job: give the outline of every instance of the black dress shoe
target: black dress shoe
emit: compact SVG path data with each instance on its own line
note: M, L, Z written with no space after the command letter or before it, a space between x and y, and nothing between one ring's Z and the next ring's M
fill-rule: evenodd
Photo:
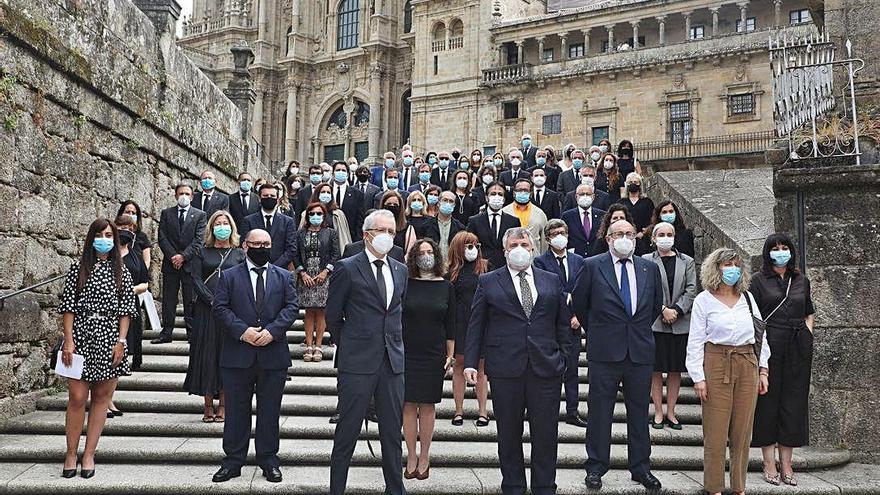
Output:
M173 340L168 336L160 335L160 336L150 341L152 345L153 344L158 344L169 343Z
M77 468L72 468L74 469L63 469L62 472L62 478L66 478L68 479L72 478L76 476Z
M567 416L565 423L567 424L583 428L587 428L587 422L583 419L577 414Z
M87 470L88 469L81 469L80 474L81 477L85 479L89 479L93 477L95 474L95 468Z
M597 473L587 473L585 480L585 484L588 489L594 490L598 490L602 488L602 481L601 476Z
M267 469L263 469L263 475L267 481L274 483L278 483L282 481L282 473L278 467L274 467Z
M329 422L331 424L337 424L339 421L339 414L334 414L330 417Z
M218 483L225 482L233 478L237 478L241 475L240 470L233 470L229 468L225 467L221 467L213 476L212 481Z
M376 413L375 412L371 412L367 415L366 419L367 419L372 422L377 424L379 423L379 419Z
M652 491L659 491L662 487L661 482L654 476L649 472L639 475L633 475L631 480L638 482L644 486L647 490Z

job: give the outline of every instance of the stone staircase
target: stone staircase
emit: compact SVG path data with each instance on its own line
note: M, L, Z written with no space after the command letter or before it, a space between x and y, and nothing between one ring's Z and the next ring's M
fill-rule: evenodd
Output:
M38 410L0 424L0 493L139 493L150 494L207 493L327 493L329 484L329 463L334 427L327 422L336 405L336 384L331 347L326 347L323 363L306 363L301 360L304 335L300 321L287 334L293 361L282 404L280 455L285 482L278 484L266 483L255 466L245 466L242 477L223 484L211 484L211 476L222 458L222 424L201 424L202 398L181 392L188 361L185 331L176 329L171 344L153 345L148 342L157 332L145 331L143 370L121 379L114 400L125 416L108 420L98 448L96 477L90 480L59 478L64 450L65 391L39 399ZM473 390L467 389L464 427L449 424L454 412L450 379L444 384L444 400L437 407L438 418L432 449L431 479L405 481L410 493L470 495L500 493L495 423L482 429L474 425L477 413ZM854 464L846 450L797 449L795 465L801 483L797 488L772 486L760 481L760 451L753 449L748 484L749 493L808 493L813 494L880 493L880 467ZM702 438L699 401L685 376L678 411L683 430L651 430L653 471L663 483L665 493L696 494L702 490ZM557 482L560 494L584 493L584 430L560 422ZM626 465L626 433L624 404L617 403L613 430L612 471L605 475L603 493L643 493L644 489L630 480ZM381 494L383 485L379 459L372 457L364 440L356 448L349 480L349 494ZM582 414L586 414L585 400L589 389L584 358L580 362ZM367 434L378 454L377 430L372 425ZM560 402L560 421L564 415L564 401Z

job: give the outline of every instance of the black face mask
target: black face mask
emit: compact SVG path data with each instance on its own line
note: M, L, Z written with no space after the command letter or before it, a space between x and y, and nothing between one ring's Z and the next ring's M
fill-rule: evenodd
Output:
M272 211L277 205L277 199L270 197L260 198L260 203L263 210L268 211Z
M366 173L362 174L359 174L357 177L359 181L365 183L369 181L370 175Z
M627 190L632 193L635 193L640 191L640 184L638 184L632 183L627 186Z
M130 245L133 241L135 237L134 233L127 230L119 230L119 236L120 244L124 246Z
M398 216L400 211L400 207L399 205L397 206L386 206L383 208L391 212L394 216L396 219Z
M631 149L621 149L619 155L623 158L629 158L631 155L632 154Z
M460 153L458 152L452 152L451 154L453 158L458 159L460 157Z
M271 248L267 248L263 247L257 248L248 247L246 254L253 264L257 266L261 266L265 265L269 262L271 253Z

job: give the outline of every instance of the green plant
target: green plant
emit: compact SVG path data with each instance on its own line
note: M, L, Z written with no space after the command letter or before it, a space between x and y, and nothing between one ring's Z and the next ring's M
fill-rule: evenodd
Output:
M74 124L77 128L81 128L84 124L88 122L88 118L84 115L83 114L79 114L74 120Z
M17 82L16 77L11 75L5 75L0 81L0 94L6 95L10 92L12 88Z
M4 128L7 132L11 132L16 130L18 126L18 117L17 113L13 112L6 116L4 123Z
M134 140L127 140L126 143L126 147L131 151L136 151L140 148L140 144L138 141Z

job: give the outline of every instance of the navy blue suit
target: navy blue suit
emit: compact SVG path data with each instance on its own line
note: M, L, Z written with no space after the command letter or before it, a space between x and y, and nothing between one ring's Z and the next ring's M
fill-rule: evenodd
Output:
M506 266L480 276L473 302L467 335L464 364L465 368L477 368L482 354L485 359L485 371L490 381L498 433L498 450L503 478L502 489L504 494L524 494L526 482L522 446L524 411L528 407L532 447L531 462L532 493L537 495L555 493L555 477L558 435L559 391L571 343L570 330L570 314L563 296L563 286L557 275L535 268L531 268L535 285L534 306L531 314L527 316L518 297L510 271Z
M220 362L220 374L225 394L226 419L224 424L223 445L225 455L223 466L234 471L239 471L246 459L251 431L252 400L255 392L258 404L255 437L256 463L265 470L278 467L279 419L287 368L292 364L286 333L298 317L299 309L293 274L269 263L264 273L265 293L261 309L257 307L247 261L223 272L219 279L213 305L213 314L224 333ZM241 337L249 326L267 329L274 339L268 344L259 348L243 341Z
M564 379L564 384L566 403L566 412L569 417L577 415L579 400L579 384L578 379L579 358L582 345L582 327L577 329L571 329L571 348L567 360L568 365ZM555 253L550 249L534 260L535 267L558 275L563 283L564 296L566 299L573 289L578 276L585 262L584 258L571 252L566 252L567 269L564 278Z
M383 306L377 283L376 268L370 263L367 252L363 251L351 257L339 260L335 265L331 278L326 308L327 328L337 344L336 364L339 372L337 380L339 421L336 427L331 458L330 494L341 495L345 492L349 467L359 435L361 424L371 400L375 399L376 412L378 416L383 471L387 494L405 494L402 481L402 457L401 434L404 387L404 350L402 338L402 302L405 296L407 284L407 271L405 265L389 257L384 257L393 278L393 293L387 308ZM392 282L386 278L385 284Z
M601 222L606 212L596 208L592 208L591 225L591 231L588 238L585 233L580 208L576 208L562 212L561 219L568 225L569 235L568 249L574 249L574 253L584 257L588 257L592 251Z
M572 294L572 309L586 330L587 340L587 357L590 364L590 387L588 401L587 472L602 475L609 470L612 419L619 385L623 383L627 422L628 460L629 469L635 477L650 471L650 440L648 428L648 407L655 352L652 325L661 312L663 293L661 274L656 264L636 256L627 265L627 270L634 270L636 282L636 303L632 314L628 313L624 304L615 272L620 270L620 264L614 262L610 252L587 258Z
M288 216L276 210L269 232L272 242L270 262L276 266L286 269L293 260L296 243L296 233L298 229L294 220ZM261 210L246 217L241 232L241 239L244 244L248 231L256 229L265 229L265 215Z

